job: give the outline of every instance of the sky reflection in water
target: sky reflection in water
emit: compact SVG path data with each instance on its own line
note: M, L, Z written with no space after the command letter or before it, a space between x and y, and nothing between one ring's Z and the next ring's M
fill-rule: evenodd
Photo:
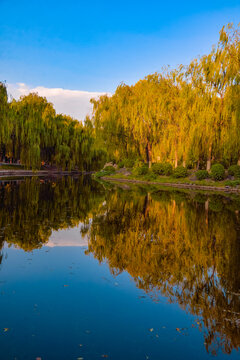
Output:
M137 189L107 189L89 179L62 178L56 181L28 179L23 182L11 182L0 185L0 233L2 245L2 259L0 273L0 303L1 307L0 322L0 358L5 359L88 359L207 359L215 355L220 359L235 359L239 358L240 328L239 220L240 199L228 197L185 194L180 192Z

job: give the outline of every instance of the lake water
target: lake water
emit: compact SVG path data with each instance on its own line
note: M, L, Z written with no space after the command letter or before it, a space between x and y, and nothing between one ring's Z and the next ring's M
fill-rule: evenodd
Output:
M233 195L207 195L203 193L191 193L168 189L102 185L88 178L76 178L66 177L54 180L33 178L0 183L0 242L1 246L0 287L0 359L18 360L137 359L149 360L172 359L240 359L240 197Z

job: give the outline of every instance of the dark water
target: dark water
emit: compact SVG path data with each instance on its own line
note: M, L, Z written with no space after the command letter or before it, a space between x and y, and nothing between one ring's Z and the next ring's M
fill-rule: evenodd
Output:
M240 359L240 197L234 196L191 194L177 191L137 188L115 188L93 182L87 178L82 179L64 178L53 181L34 179L0 183L0 233L1 255L0 282L0 359L25 360L38 358L43 360L100 359L208 359L214 357L218 359Z

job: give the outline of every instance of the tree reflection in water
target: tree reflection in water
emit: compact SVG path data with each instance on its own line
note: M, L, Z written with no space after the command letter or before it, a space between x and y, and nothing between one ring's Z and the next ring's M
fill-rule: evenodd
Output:
M36 178L28 178L24 181L8 181L0 183L0 236L1 246L5 241L10 245L12 244L28 251L39 248L44 244L48 242L53 230L66 229L70 227L78 226L80 222L84 222L92 213L104 196L100 186L96 183L92 183L89 178L85 177L76 178L68 177L64 177L53 180L47 179L43 180Z
M28 251L38 248L47 243L53 230L64 229L82 224L81 235L87 237L89 245L87 254L92 253L99 262L107 261L111 271L114 275L126 270L133 278L137 286L151 295L164 295L172 302L176 302L186 311L199 317L199 329L204 332L205 345L208 352L215 354L219 350L229 353L240 346L240 198L228 198L217 195L192 194L175 191L158 191L154 190L150 193L140 188L133 190L110 189L105 191L102 186L88 178L78 178L64 177L54 180L31 178L24 181L2 182L0 186L0 235L1 247L5 242Z
M209 197L199 194L194 197L183 193L160 191L150 194L140 195L135 192L108 192L105 203L92 221L88 232L89 248L87 253L92 253L101 262L106 259L113 275L125 270L134 278L137 286L149 293L159 293L165 296L172 302L177 302L184 310L200 317L202 321L199 325L200 330L204 329L205 344L207 351L216 354L219 349L230 354L233 348L238 349L240 345L240 223L239 219L240 199L232 200L216 195Z

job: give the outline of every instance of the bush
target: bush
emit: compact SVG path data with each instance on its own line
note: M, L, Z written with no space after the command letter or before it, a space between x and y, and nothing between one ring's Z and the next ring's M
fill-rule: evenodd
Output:
M186 168L182 166L180 166L176 167L173 171L173 177L176 178L182 178L187 177L188 173Z
M132 168L134 166L134 162L136 162L132 159L125 159L123 160L124 162L124 166L127 168Z
M137 176L140 175L144 175L148 174L149 169L147 164L143 163L142 161L136 160L133 168L133 175Z
M123 168L124 166L124 161L123 160L119 162L118 165L119 168Z
M152 169L153 173L155 173L157 175L163 175L163 164L161 163L155 163L152 165Z
M208 178L209 176L209 174L207 170L198 170L195 174L198 180L202 180Z
M134 162L134 166L132 167L136 168L141 167L144 165L144 162L138 159Z
M117 170L112 166L107 166L102 170L107 171L113 173Z
M219 164L214 164L211 168L210 176L216 181L220 181L224 179L225 175L225 171L223 165Z
M152 166L152 171L157 175L167 175L167 176L171 175L173 171L172 166L170 163L154 163Z
M235 187L239 185L240 185L240 180L227 180L225 183L226 186Z
M236 178L240 178L240 166L238 165L234 165L230 166L228 170L228 174L231 176L234 176Z
M151 171L148 171L147 175L145 177L146 180L149 181L155 180L157 177L157 175Z
M172 175L173 171L173 168L171 164L169 163L164 163L164 175L168 175L166 176Z
M136 167L133 170L133 175L139 176L140 175L146 175L148 173L149 169L147 165L146 164L142 164L144 165Z
M109 170L104 170L106 169L102 170L94 174L95 179L96 178L100 178L106 176L111 175L113 172Z

